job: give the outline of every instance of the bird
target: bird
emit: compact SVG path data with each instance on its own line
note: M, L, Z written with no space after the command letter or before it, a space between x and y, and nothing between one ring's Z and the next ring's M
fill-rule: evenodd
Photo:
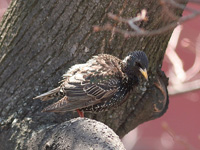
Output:
M77 110L80 117L84 117L84 112L92 112L97 113L102 111L106 111L112 108L119 107L122 103L126 101L130 94L133 89L137 87L142 76L148 81L148 76L147 71L149 62L146 54L142 51L132 51L122 60L114 56L107 54L101 54L94 56L85 63L83 64L77 64L73 66L63 75L63 79L58 87L36 97L33 99L41 99L42 101L46 101L57 97L61 99L48 106L41 111L44 112L62 112L73 111Z

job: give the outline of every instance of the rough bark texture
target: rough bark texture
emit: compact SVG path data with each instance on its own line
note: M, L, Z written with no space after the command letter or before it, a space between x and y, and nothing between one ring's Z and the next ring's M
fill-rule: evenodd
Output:
M56 87L61 79L61 75L71 66L77 63L82 63L89 59L93 55L101 53L108 53L123 58L128 52L136 50L144 50L148 56L150 62L149 71L149 79L148 83L143 82L134 92L132 97L119 108L95 115L96 114L86 114L86 116L100 121L107 125L111 128L121 137L140 124L146 121L154 119L161 116L167 109L168 103L168 97L166 88L167 84L166 78L160 70L165 51L171 32L152 37L134 37L126 39L121 35L108 32L93 32L93 25L102 25L109 21L107 17L108 12L114 13L126 18L133 17L143 9L147 9L149 21L138 24L149 31L165 25L171 21L163 12L158 0L148 0L144 1L138 0L124 2L120 0L75 0L61 0L57 1L51 0L40 1L36 0L13 0L0 25L0 122L1 126L0 131L0 150L10 149L55 149L56 141L50 141L50 146L45 146L47 139L56 139L54 135L62 132L63 121L66 129L69 134L64 134L60 137L70 135L71 141L68 139L72 144L77 133L73 136L72 131L67 128L79 129L85 126L88 128L92 125L87 123L88 119L81 119L74 120L80 123L83 122L84 126L78 126L66 121L78 116L76 113L70 112L62 114L58 113L41 113L42 108L52 103L54 101L46 102L32 99L33 97ZM119 23L112 23L119 28L129 28ZM179 15L182 13L178 10L173 10ZM91 121L94 126L99 122ZM93 127L91 132L96 131ZM101 134L97 135L103 139ZM84 140L81 137L77 140ZM105 149L100 146L99 149ZM65 141L70 137L66 137ZM110 143L106 143L108 147ZM111 145L111 149L115 149ZM104 140L108 139L105 136Z

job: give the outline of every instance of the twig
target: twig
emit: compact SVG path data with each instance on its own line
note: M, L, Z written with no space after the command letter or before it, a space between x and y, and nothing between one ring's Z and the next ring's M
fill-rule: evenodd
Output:
M112 33L110 38L109 43L111 43L111 42L114 38L115 30L116 26L122 22L120 22L118 20L118 22L114 24L113 30L110 32ZM124 0L122 8L120 10L118 15L121 16L125 9L127 4L127 0ZM109 14L108 13L108 15L109 15Z
M147 12L144 8L136 17L129 19L125 19L121 17L118 17L118 16L111 13L108 14L109 17L113 20L119 22L125 23L129 25L134 31L129 31L122 29L120 29L116 27L109 24L102 26L94 26L94 31L106 31L104 30L111 31L117 33L123 34L125 37L142 36L152 36L156 35L161 34L168 31L173 29L178 25L183 23L194 18L199 15L200 15L200 11L190 8L178 3L173 0L161 0L161 5L163 5L166 3L168 3L177 8L188 10L192 12L190 15L182 17L176 21L173 22L161 28L150 31L142 29L134 23L140 21L147 21L147 17L146 16ZM177 17L171 13L168 14L173 18L173 21ZM165 7L165 11L169 11L168 8Z
M175 95L184 93L193 91L198 90L200 89L200 79L198 80L193 81L180 84L176 84L168 86L168 91L169 95Z
M136 24L135 26L135 22L142 21L147 21L146 12L147 14L147 12L144 8L141 12L141 13L138 14L137 17L136 17L129 19L125 19L121 17L118 17L118 16L111 13L108 14L108 17L116 21L126 23L134 30L138 32L142 32L142 31Z
M173 84L177 84L184 81L186 77L185 71L184 70L182 61L175 51L177 46L181 31L182 31L182 26L178 26L174 31L174 33L172 35L167 48L166 55L170 61L173 67L172 72L170 75L171 75L170 80L172 83ZM174 73L175 75L172 74Z
M186 80L184 81L187 81L191 79L199 73L200 69L199 65L200 67L200 33L197 38L195 49L195 60L193 65L190 69L186 71Z
M194 18L199 15L200 15L200 11L196 11L198 12L195 12L187 16L180 18L177 22L173 22L170 24L164 27L161 27L161 28L150 31L145 30L141 30L141 32L133 31L129 31L117 28L115 28L115 32L118 33L122 34L126 37L129 36L127 37L140 36L152 36L156 35L161 34L168 31L173 29L178 25L183 23ZM110 24L107 24L107 25L100 27L102 26L94 26L94 31L103 31L107 30L108 31L112 31L114 27Z
M161 0L160 3L161 4L163 13L168 14L169 17L173 20L178 20L179 17L174 14L171 10L170 11L168 6L167 8L166 2L163 0Z
M187 10L193 13L198 12L198 11L194 9L187 6L186 8L185 5L181 4L178 3L173 0L161 0L165 2L165 3L169 3L173 5L172 6L185 10Z

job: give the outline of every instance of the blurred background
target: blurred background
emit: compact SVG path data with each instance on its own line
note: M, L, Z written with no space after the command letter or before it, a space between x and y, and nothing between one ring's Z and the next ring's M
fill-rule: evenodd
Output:
M188 21L183 24L179 25L174 31L171 38L167 49L162 68L165 72L169 79L169 99L170 101L168 111L161 118L151 121L144 123L124 137L122 140L127 150L195 150L200 150L200 89L200 29L200 17L196 17L193 19ZM0 21L9 4L10 0L0 0ZM196 10L200 10L200 1L196 3L188 3L187 7ZM183 17L189 14L192 12L187 11L183 11Z
M167 111L161 118L151 121L145 123L141 125L122 140L125 144L127 150L200 150L200 89L200 22L200 16L181 24L175 29L170 40L168 45L163 63L162 71L163 69L169 78L169 84L168 88L169 94L169 107ZM192 8L196 10L200 10L200 4L188 3L187 7ZM192 12L184 11L183 16L190 14Z

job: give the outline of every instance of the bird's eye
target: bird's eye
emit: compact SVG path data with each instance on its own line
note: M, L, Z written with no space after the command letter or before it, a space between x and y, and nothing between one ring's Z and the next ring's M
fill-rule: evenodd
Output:
M135 63L137 67L142 68L141 64L138 62Z

